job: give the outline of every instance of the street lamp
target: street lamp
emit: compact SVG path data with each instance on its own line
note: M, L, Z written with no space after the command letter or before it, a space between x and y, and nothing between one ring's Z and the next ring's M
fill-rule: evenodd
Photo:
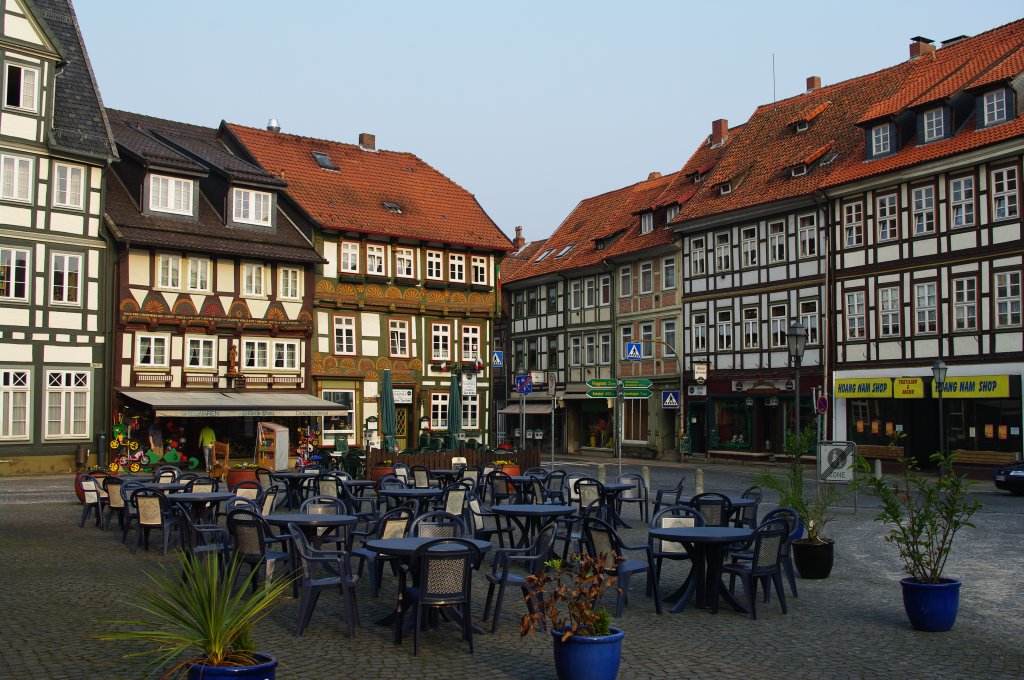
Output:
M938 393L939 417L940 453L944 456L946 452L946 440L943 419L944 417L942 400L948 367L942 359L937 359L932 366L933 377L935 388ZM940 466L940 475L944 472Z
M516 375L521 379L516 381L516 386L519 396L520 428L519 427L520 440L519 449L521 453L526 450L525 410L526 393L522 387L522 379L529 374L522 367L516 370Z
M787 332L787 342L789 355L795 367L795 432L798 436L801 431L800 412L800 369L807 339L807 331L799 321L794 320L790 325Z

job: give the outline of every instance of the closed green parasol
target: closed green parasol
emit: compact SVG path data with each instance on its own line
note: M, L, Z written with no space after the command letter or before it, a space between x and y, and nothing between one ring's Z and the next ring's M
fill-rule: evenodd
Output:
M460 440L458 436L462 431L462 402L460 384L460 375L454 372L451 377L449 396L447 426L448 435L446 441L447 448L458 448L460 445Z
M396 437L397 427L397 420L393 389L390 369L384 369L380 385L380 396L379 401L380 411L379 415L383 449L391 455L397 450L397 441Z

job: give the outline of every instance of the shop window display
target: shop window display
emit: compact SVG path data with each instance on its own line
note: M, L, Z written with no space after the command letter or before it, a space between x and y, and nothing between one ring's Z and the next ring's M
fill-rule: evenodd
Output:
M751 418L750 409L743 400L724 400L715 402L715 415L714 428L712 432L712 446L747 449L751 448Z

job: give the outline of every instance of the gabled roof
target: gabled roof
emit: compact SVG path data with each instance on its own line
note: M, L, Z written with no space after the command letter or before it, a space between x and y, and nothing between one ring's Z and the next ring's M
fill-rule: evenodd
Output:
M519 269L536 258L543 252L550 249L546 246L547 239L527 243L518 250L511 252L502 259L501 264L501 277L503 281L507 281L511 279ZM549 257L553 254L549 252Z
M510 251L512 244L469 192L413 154L381 150L365 150L355 145L223 123L222 130L233 136L254 160L271 173L287 182L287 193L294 202L324 229L406 238L495 251ZM319 166L312 152L326 153L338 170L327 170ZM386 208L385 203L395 204L399 210Z

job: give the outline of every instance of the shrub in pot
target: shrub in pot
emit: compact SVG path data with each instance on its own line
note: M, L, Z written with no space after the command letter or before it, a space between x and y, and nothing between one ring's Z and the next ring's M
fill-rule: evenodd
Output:
M933 632L948 630L953 626L958 611L960 580L942 576L955 536L962 528L975 526L970 519L981 507L981 503L970 498L970 482L965 475L958 475L953 470L955 454L936 453L929 458L938 466L939 474L935 477L920 474L913 458L900 458L901 473L893 480L866 475L858 484L881 501L882 507L875 519L889 527L884 540L897 546L907 577L901 580L905 610L914 629ZM870 472L870 466L865 459L858 459L859 471Z

